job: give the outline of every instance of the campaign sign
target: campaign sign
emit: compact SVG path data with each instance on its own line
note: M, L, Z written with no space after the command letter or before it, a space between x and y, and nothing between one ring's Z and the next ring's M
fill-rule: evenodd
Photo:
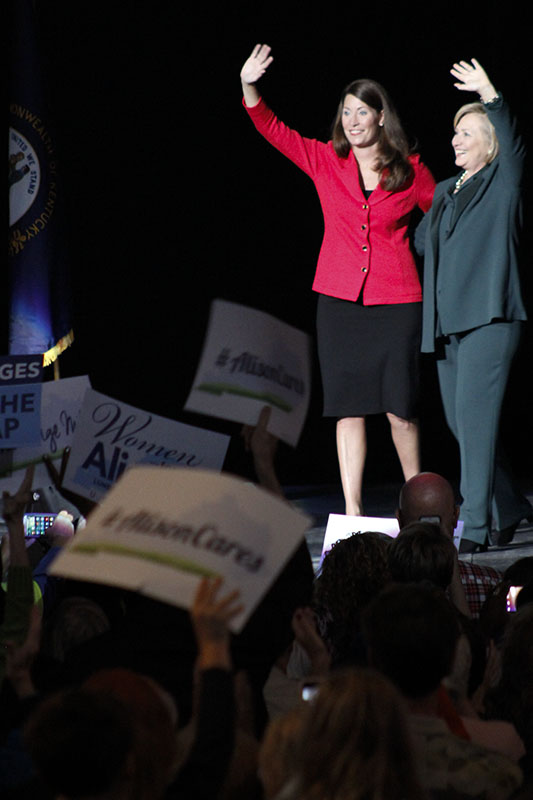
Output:
M60 460L66 447L71 447L85 394L90 385L88 375L43 382L41 391L40 428L39 442L33 445L12 450L3 450L0 454L0 491L16 492L22 480L26 467L30 464L35 464L34 487L43 487L49 485L50 479L46 468L42 461L43 455L47 455L52 460Z
M325 532L321 555L320 564L333 545L338 541L363 532L371 531L384 533L392 538L397 538L399 531L399 525L396 518L384 518L335 514L330 514ZM463 521L458 521L453 538L455 546L458 547L462 533Z
M51 565L49 574L126 588L181 608L190 608L199 580L204 576L221 576L224 580L223 594L238 588L244 608L231 624L232 631L240 630L301 541L311 519L271 493L239 478L206 470L186 470L137 466L128 470L89 516L86 528L76 534Z
M128 467L134 464L150 464L173 467L202 467L208 469L221 470L229 442L228 436L173 421L136 408L90 389L86 392L63 483L64 487L97 502L111 487Z
M307 334L261 311L226 301L216 300L212 304L208 329L200 363L184 409L255 426L262 408L266 405L271 407L269 431L292 446L298 442L308 409L311 383L310 340Z
M32 445L40 441L40 418L42 367L42 354L37 355L24 355L4 356L0 357L0 448L11 449L26 445Z

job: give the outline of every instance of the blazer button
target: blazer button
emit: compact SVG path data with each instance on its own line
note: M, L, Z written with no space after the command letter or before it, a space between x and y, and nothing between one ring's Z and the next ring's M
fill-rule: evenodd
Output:
M367 267L362 267L361 269L362 273L367 273L368 270Z
M363 204L362 207L363 210L368 210L369 206L368 204Z
M367 225L366 224L362 224L361 226L361 230L365 230L367 229Z
M366 245L363 245L362 248L363 252L367 252L368 248Z

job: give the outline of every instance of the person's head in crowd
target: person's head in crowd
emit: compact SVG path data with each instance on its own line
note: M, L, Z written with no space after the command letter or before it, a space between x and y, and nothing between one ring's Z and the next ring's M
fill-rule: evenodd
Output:
M531 764L532 778L533 780L533 729L531 723L533 719L533 602L528 602L516 612L508 614L509 620L502 644L501 653L501 675L498 685L487 694L486 709L490 715L507 719L513 722L519 734L523 737Z
M516 560L506 568L503 574L502 579L510 585L517 586L524 586L532 581L533 581L533 556L528 556Z
M320 610L325 611L327 617L332 623L328 625L327 636L333 652L334 660L343 660L350 657L360 626L359 620L361 611L389 580L387 551L392 539L382 533L369 531L352 535L336 542L324 557L320 573L315 583L315 591L314 604Z
M25 731L25 739L36 768L46 785L69 800L80 798L112 798L132 800L157 800L163 796L178 761L175 709L167 695L150 679L125 669L113 669L96 672L82 686L63 690L43 702L31 717Z
M297 746L301 735L302 721L302 707L298 706L272 719L268 724L260 745L258 770L264 794L265 800L273 800L293 776Z
M398 535L392 542L388 551L390 575L393 581L404 583L416 582L427 580L431 582L442 589L447 589L451 582L453 574L455 559L455 550L453 542L449 537L443 536L438 524L426 522L412 522L401 529Z
M121 702L110 695L76 687L63 690L48 697L36 709L25 728L24 739L37 774L42 780L46 789L65 800L81 800L85 798L128 800L133 797L134 780L134 735L129 712Z
M164 789L168 784L178 760L178 750L176 733L177 713L174 703L170 696L152 679L129 670L121 668L100 670L89 677L83 686L103 695L108 695L120 701L129 712L132 726L135 779L139 800L155 800L163 795Z
M283 796L300 800L376 800L383 798L394 800L408 797L412 800L422 797L416 776L404 703L398 692L386 678L365 668L334 672L320 684L316 696L301 709L300 717L291 718L286 735L295 737L286 761L285 790ZM262 773L267 769L266 754L263 755ZM275 748L269 748L275 760ZM286 753L289 747L286 741L284 746Z
M72 650L110 630L110 622L103 608L93 600L87 597L75 595L62 599L56 608L46 628L46 637L43 647L52 658L63 663Z
M438 690L443 679L451 672L460 630L455 611L447 599L443 591L428 583L395 584L385 588L366 608L362 617L362 626L369 664L385 674L408 699L419 699L427 697Z
M413 477L404 484L400 492L397 516L400 528L416 521L429 521L440 525L441 530L452 538L459 515L459 507L456 503L453 488L445 478L435 473L429 472L422 472Z

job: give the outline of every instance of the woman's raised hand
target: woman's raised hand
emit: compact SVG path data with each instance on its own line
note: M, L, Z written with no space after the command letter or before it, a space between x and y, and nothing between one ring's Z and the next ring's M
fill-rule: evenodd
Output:
M459 81L453 85L461 91L477 92L485 103L496 97L497 93L486 72L476 59L472 59L471 63L464 61L455 63L450 71L452 75Z
M268 67L272 63L273 58L270 54L271 50L270 46L263 44L257 44L249 57L243 65L240 75L242 82L246 84L255 84L262 76Z

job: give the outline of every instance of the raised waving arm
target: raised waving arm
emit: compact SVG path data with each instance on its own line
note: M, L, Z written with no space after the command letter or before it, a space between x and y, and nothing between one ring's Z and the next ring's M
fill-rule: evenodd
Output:
M260 99L260 94L255 84L262 76L274 59L270 54L271 50L270 46L263 44L257 44L254 48L251 54L242 67L240 75L244 99L246 106L251 107L256 106Z
M497 97L497 92L484 69L477 60L473 58L470 63L463 61L455 63L450 71L452 75L459 81L453 85L461 91L466 91L475 92L479 94L481 100L485 103L489 102Z

